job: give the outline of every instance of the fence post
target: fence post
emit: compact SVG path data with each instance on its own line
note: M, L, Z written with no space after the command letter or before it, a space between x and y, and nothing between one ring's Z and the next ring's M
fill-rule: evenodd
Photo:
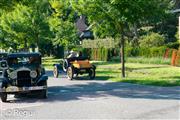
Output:
M172 54L171 65L174 66L175 66L175 62L177 54L177 50L174 49Z
M180 50L178 50L177 53L175 61L175 66L180 66Z
M165 51L164 58L165 59L167 59L169 55L169 49L168 47Z

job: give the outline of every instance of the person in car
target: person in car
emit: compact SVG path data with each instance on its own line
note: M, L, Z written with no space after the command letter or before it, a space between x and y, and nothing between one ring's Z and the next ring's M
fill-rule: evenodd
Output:
M69 56L68 54L67 58L71 58L78 57L80 55L78 53L72 50L71 49Z

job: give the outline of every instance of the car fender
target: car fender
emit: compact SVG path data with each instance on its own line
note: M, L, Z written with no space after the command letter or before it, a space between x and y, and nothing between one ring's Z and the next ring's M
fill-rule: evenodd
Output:
M59 70L61 67L61 65L59 64L54 64L53 66L58 68Z
M11 84L11 83L8 79L4 77L5 78L1 78L1 82L2 84L0 85L5 84L3 85Z
M48 80L48 76L46 75L42 75L37 82L37 84L42 81L47 81Z

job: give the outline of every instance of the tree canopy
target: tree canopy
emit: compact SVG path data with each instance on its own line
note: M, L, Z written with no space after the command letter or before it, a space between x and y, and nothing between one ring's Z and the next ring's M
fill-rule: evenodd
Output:
M177 8L178 2L173 0L0 0L0 47L4 49L8 49L10 48L14 51L26 50L30 48L38 47L40 51L46 54L52 53L59 47L63 47L67 49L79 44L79 40L78 31L75 24L81 14L86 17L86 23L92 31L95 39L103 39L108 37L115 39L119 41L119 48L121 48L121 61L124 62L124 43L128 43L135 46L140 46L139 42L143 36L150 35L150 33L157 33L163 36L163 41L167 44L170 42L176 42L177 40L175 36L177 32L177 16L169 12L171 10Z
M100 30L102 31L98 34L103 34L103 36L105 36L109 35L112 37L117 36L121 36L120 39L121 54L122 70L122 77L125 77L125 69L124 60L125 62L124 53L124 45L125 41L124 37L125 35L125 31L128 27L128 26L132 25L136 23L140 24L141 23L156 22L160 19L162 19L168 9L169 1L165 0L113 0L77 0L79 1L70 2L73 4L73 8L78 11L78 13L87 15L90 23L94 23L96 27L94 28L98 31Z

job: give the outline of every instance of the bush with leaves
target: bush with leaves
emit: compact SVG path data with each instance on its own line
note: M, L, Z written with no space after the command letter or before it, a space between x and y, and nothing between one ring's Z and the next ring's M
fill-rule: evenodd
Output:
M141 57L139 56L144 57L149 57L147 58L154 57L163 57L164 54L167 48L166 46L162 46L160 47L148 47L150 48L144 47L130 47L126 48L125 53L126 53L126 57Z
M139 43L140 41L140 47L156 47L163 46L165 43L165 37L164 36L157 33L151 33L147 35L145 35L141 37Z

